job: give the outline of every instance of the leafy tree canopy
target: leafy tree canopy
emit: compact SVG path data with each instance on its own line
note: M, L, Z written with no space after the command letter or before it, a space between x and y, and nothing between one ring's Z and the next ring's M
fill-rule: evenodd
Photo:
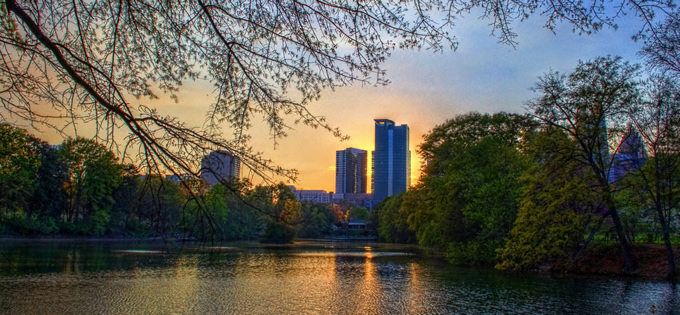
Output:
M537 125L530 116L508 113L482 114L475 112L457 116L434 128L424 136L424 141L418 148L418 152L425 162L423 176L438 176L448 169L448 163L455 160L458 153L470 147L477 145L484 139L492 138L509 146L518 147L527 132L531 132Z

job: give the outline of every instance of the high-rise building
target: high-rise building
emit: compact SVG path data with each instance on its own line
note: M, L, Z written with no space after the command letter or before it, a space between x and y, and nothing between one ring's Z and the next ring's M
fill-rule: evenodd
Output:
M615 183L622 179L626 175L631 172L638 170L643 167L647 160L647 154L641 137L630 124L622 139L617 152L611 156L612 165L609 171L609 183Z
M372 155L372 191L374 203L378 203L387 197L406 191L410 185L410 161L409 138L409 127L405 125L396 126L392 120L384 119L375 119L375 150Z
M201 178L211 185L211 186L231 178L239 179L240 175L240 161L238 157L233 156L230 152L221 150L222 151L214 151L204 157L201 162Z
M367 189L367 151L354 148L346 148L348 149L336 151L336 176L335 193L339 194L352 193L366 193Z

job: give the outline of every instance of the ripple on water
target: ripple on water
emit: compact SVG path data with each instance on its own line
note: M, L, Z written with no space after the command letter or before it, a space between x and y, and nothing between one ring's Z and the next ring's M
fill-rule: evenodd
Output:
M557 279L528 274L502 273L492 270L463 269L430 262L408 252L371 246L358 246L328 249L321 246L315 248L266 250L254 245L250 247L202 247L185 254L168 255L164 251L130 247L122 248L66 248L62 251L54 250L42 256L33 253L11 256L12 261L0 261L0 313L11 314L119 314L207 313L212 314L367 314L528 313L533 314L572 313L587 314L610 313L632 314L649 312L652 304L656 313L671 313L680 308L680 286L672 284L605 280ZM50 265L47 271L37 268L41 264Z

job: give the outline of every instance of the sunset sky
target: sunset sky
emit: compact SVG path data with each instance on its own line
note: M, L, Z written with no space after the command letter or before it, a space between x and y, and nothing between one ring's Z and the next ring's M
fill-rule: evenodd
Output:
M355 85L323 92L321 99L310 106L311 112L324 116L333 127L337 127L352 137L347 141L341 141L328 132L294 124L287 138L280 140L278 147L274 148L274 143L268 136L263 123L254 127L252 145L284 168L296 168L299 172L297 189L321 189L334 192L335 170L335 151L353 147L369 151L369 163L374 140L374 119L381 118L391 119L397 124L408 124L410 128L410 143L412 158L412 185L418 179L421 162L416 150L425 133L448 118L471 111L488 112L524 112L524 102L536 96L530 89L540 75L552 69L565 73L572 71L579 60L587 60L606 55L620 56L629 61L640 62L637 54L643 43L633 41L631 37L642 25L637 18L630 16L619 22L619 30L605 29L594 35L582 36L572 33L570 27L562 25L556 29L556 35L542 27L544 21L539 15L515 26L519 44L516 48L498 43L496 38L489 35L488 21L471 16L459 20L453 31L459 42L459 50L436 53L429 51L395 51L384 65L391 85L378 87ZM207 82L187 82L179 96L179 104L166 100L159 108L166 113L186 120L190 125L201 126L210 103L214 102L213 89ZM52 143L62 142L55 135L37 134ZM242 170L242 176L248 176L248 170ZM292 125L293 116L287 121Z
M607 28L596 35L579 36L566 26L558 28L556 35L541 27L542 21L535 17L526 22L518 24L516 30L519 36L519 45L515 48L498 43L496 38L489 36L490 29L485 21L472 18L459 21L455 34L460 42L458 50L435 53L428 51L396 51L385 65L391 84L384 87L352 86L324 93L320 101L312 105L313 112L326 116L332 125L340 128L351 136L350 140L342 142L325 132L298 125L275 151L266 139L256 139L256 143L284 167L296 168L300 172L298 188L334 191L335 168L335 151L350 147L364 149L370 152L374 146L374 118L385 118L394 120L396 124L408 124L410 128L410 144L412 155L412 184L416 183L421 162L416 150L424 135L435 126L456 115L471 111L488 112L524 112L524 102L536 96L531 90L540 75L552 69L565 73L571 72L579 60L587 60L606 55L619 56L631 62L641 62L637 54L643 44L632 41L631 36L642 26L632 17L616 31Z

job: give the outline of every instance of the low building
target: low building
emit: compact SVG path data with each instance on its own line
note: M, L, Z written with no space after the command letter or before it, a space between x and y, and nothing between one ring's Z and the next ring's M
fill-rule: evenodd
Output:
M345 202L353 204L360 207L363 207L369 210L373 210L373 199L372 194L362 193L351 193L337 194L337 193L332 195L332 202L336 203Z
M327 192L324 190L307 190L297 189L293 186L289 186L291 190L296 196L297 200L303 202L303 201L317 203L330 203L332 193Z
M368 230L368 221L364 220L356 219L350 219L346 224L347 230L351 230L362 231Z

